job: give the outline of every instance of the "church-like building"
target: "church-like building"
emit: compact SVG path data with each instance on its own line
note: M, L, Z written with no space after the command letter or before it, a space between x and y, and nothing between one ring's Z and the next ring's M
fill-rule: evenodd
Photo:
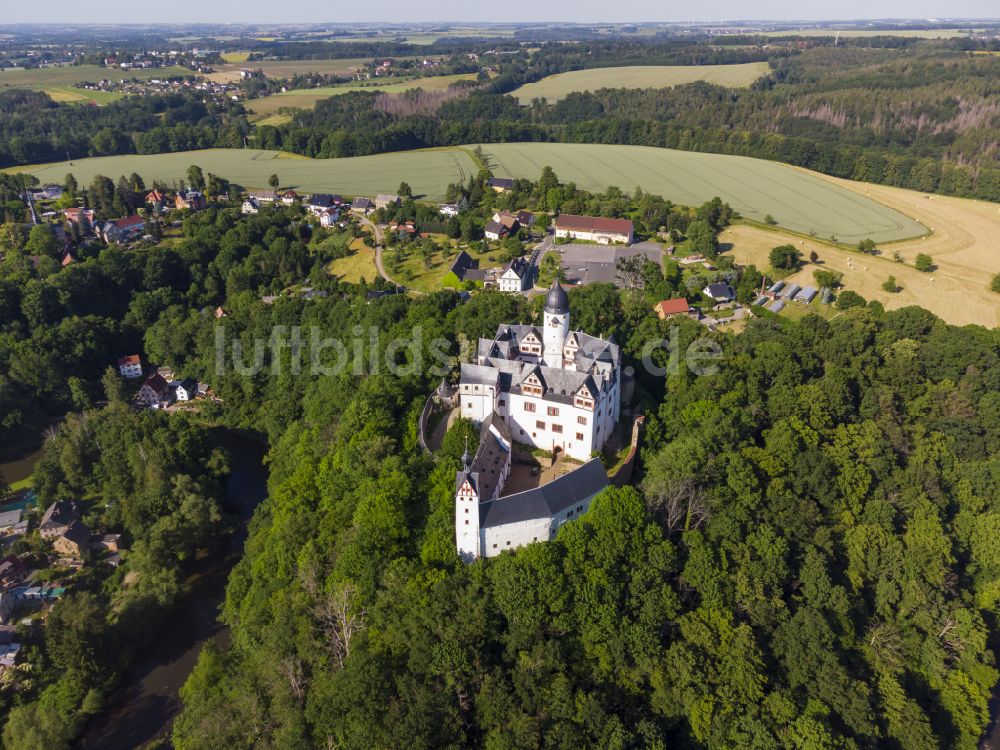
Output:
M505 550L552 538L562 524L588 511L592 499L609 484L601 459L590 457L604 446L620 416L621 361L617 344L569 329L568 296L556 281L546 295L543 328L524 325L502 325L493 339L480 339L475 363L462 365L459 392L461 414L480 424L480 442L474 457L463 455L463 466L456 479L456 545L464 560L495 556ZM503 497L502 493L511 469L512 447L517 442L561 453L586 463L543 486Z

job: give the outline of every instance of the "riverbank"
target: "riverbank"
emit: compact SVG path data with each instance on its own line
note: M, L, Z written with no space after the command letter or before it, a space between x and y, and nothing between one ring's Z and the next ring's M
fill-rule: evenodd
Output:
M241 518L241 527L220 550L198 561L197 570L188 579L188 591L174 607L162 626L159 634L142 655L131 664L118 686L106 699L104 709L92 719L73 746L82 750L129 750L169 737L173 721L181 707L179 691L194 667L202 647L209 641L225 642L229 631L218 619L230 571L240 558L247 533L247 525L256 508L267 494L267 473L262 461L268 448L259 441L243 434L227 432L226 437L231 457L231 472L226 485L225 509Z

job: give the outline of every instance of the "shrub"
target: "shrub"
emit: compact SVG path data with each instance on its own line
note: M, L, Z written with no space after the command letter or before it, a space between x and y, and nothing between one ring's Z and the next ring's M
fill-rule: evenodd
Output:
M766 214L764 218L765 224L773 226L777 224L777 222L772 215Z
M1000 272L993 277L991 282L990 289L996 293L1000 293Z
M851 291L844 291L837 297L836 306L839 310L844 310L855 307L863 307L867 304L865 299L855 292Z
M781 270L794 270L798 268L800 255L794 246L790 244L774 247L771 251L769 257L770 264L774 269Z
M878 251L875 243L871 238L866 238L858 243L857 249L860 252L873 255L878 254Z
M883 290L891 293L895 293L901 290L900 289L894 276L889 276L888 278L882 285Z
M840 286L843 277L843 273L827 270L815 270L813 275L818 287L826 287L833 289Z
M931 256L926 254L921 253L916 256L915 263L916 270L927 273L933 271L936 267Z

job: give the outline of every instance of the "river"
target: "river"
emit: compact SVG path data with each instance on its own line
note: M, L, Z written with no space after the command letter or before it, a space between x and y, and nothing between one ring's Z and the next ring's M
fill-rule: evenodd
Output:
M199 562L197 573L189 579L189 592L172 610L152 643L138 655L124 675L120 684L108 697L103 710L87 726L74 746L83 750L131 750L153 740L168 737L174 719L181 707L178 693L196 663L201 647L210 640L225 641L229 630L218 621L219 608L223 601L228 574L241 556L249 519L266 494L267 472L263 465L265 446L249 438L229 433L227 440L231 455L231 473L226 486L225 507L243 519L241 530L221 550Z

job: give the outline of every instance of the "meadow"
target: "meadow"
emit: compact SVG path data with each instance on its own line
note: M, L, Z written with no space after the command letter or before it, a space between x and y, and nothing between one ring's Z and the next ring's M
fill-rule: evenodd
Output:
M909 216L816 174L776 162L743 157L634 146L549 143L486 144L482 146L496 175L537 179L545 165L551 166L562 181L573 182L588 190L601 191L612 185L628 191L640 186L646 192L658 194L678 204L697 206L717 195L729 203L745 218L762 223L769 213L780 226L799 233L854 243L869 237L878 242L889 242L924 235L927 229Z
M512 92L523 105L536 98L545 98L551 103L559 100L574 92L593 91L604 88L667 88L692 82L701 81L727 87L747 87L768 72L770 66L765 62L743 64L687 66L634 66L588 69L556 74L522 86Z
M430 91L447 89L453 83L463 80L475 80L475 74L457 74L444 76L428 76L381 84L377 82L355 83L319 88L294 90L252 100L246 103L249 109L259 115L271 115L286 107L310 109L320 100L354 91L376 91L390 94L399 93L412 89L419 88Z

